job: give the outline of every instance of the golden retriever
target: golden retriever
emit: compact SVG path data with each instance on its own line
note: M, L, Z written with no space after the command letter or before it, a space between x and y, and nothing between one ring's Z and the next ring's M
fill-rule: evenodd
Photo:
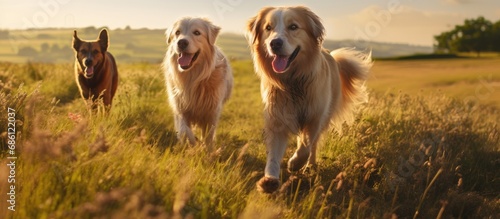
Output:
M175 126L177 133L177 137L183 142L187 140L192 145L197 142L192 130L192 126L195 125L201 129L203 141L210 151L215 135L215 130L224 104L230 96L232 91L233 81L232 71L228 60L215 44L220 28L216 26L206 19L186 17L175 22L172 28L166 32L166 35L168 47L163 64L169 103L173 111Z
M352 118L352 108L359 103L366 101L367 95L363 84L372 65L371 56L348 49L341 49L330 52L322 48L324 33L324 27L318 16L306 7L299 6L295 7L268 7L261 9L256 16L250 19L247 26L249 42L253 58L255 71L261 80L261 94L265 106L264 112L265 122L264 135L267 152L265 175L257 184L259 192L271 193L279 189L280 164L285 152L289 135L293 134L297 135L297 149L288 162L288 170L292 172L299 170L307 164L312 165L316 164L316 154L317 144L321 134L328 128L330 123L340 126L343 122Z
M89 41L81 40L77 35L77 30L74 31L72 44L75 54L75 61L74 66L76 81L81 95L83 99L87 100L91 99L91 106L93 109L97 108L96 102L98 98L102 98L103 102L107 110L109 110L118 85L118 74L116 62L112 54L107 51L109 44L109 39L107 29L102 29L97 40Z

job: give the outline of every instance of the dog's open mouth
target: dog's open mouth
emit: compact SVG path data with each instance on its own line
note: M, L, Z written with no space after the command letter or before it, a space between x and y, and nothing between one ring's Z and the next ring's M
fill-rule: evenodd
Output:
M92 78L94 74L94 67L92 66L87 66L89 67L86 66L84 71L85 71L84 77L85 76L87 78Z
M292 62L296 57L297 56L299 51L300 51L300 46L298 46L293 52L290 56L276 55L275 55L273 60L272 63L273 70L277 73L281 73L285 72Z
M194 62L197 58L200 52L200 51L197 52L193 54L191 53L184 53L184 52L179 54L178 63L181 68L185 70L190 68Z

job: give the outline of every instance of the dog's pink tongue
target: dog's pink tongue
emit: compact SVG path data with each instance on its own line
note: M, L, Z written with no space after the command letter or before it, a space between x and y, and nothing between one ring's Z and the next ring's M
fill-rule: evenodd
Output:
M87 68L86 66L85 71L87 75L92 75L94 70L94 67L92 66L88 67Z
M283 73L285 70L287 66L288 58L287 56L280 56L276 55L273 60L272 63L273 70L277 73Z
M181 53L178 59L178 63L181 67L185 67L189 66L193 57L193 54L183 53Z

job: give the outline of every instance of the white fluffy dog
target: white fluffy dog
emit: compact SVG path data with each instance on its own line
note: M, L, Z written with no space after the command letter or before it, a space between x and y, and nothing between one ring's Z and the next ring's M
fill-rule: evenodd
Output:
M194 124L201 129L202 137L203 141L210 150L215 136L215 130L225 101L227 101L231 94L233 83L232 71L229 65L229 61L215 44L220 28L214 25L206 19L200 18L192 18L189 17L178 20L166 33L168 48L163 65L165 75L167 91L170 105L173 111L177 136L182 141L186 140L191 144L196 144L196 139L191 128Z

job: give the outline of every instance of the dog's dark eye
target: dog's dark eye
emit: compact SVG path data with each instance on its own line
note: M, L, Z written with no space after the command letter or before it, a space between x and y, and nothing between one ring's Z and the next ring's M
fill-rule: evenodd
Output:
M272 29L270 25L268 25L264 28L269 31Z
M193 34L197 36L201 35L202 34L198 31L194 31Z
M180 31L178 29L175 33L175 35L180 35Z
M298 26L295 24L291 24L289 27L290 30L294 30L298 29Z
M88 51L84 49L80 51L81 53L86 54Z
M95 55L99 53L99 51L94 49L94 50L91 52Z

